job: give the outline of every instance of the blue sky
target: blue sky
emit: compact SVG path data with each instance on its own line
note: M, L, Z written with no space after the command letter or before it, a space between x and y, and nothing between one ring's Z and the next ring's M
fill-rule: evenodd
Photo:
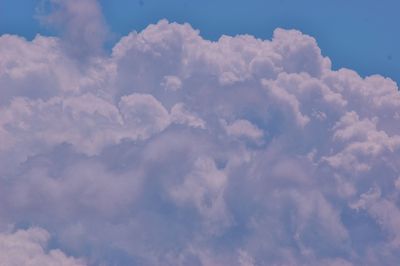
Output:
M399 30L400 20L398 13L400 9L400 2L395 0L302 0L252 0L248 1L236 0L204 0L200 1L180 0L101 0L102 8L108 24L115 36L122 36L133 30L141 30L149 24L165 18L172 22L188 22L195 28L200 30L202 36L208 39L217 39L223 34L233 35L246 33L254 35L260 38L270 38L274 29L278 27L289 29L297 29L316 38L323 53L332 59L334 68L346 67L356 70L362 75L367 75L378 73L400 82L400 34ZM36 0L0 0L0 34L10 33L22 35L30 39L37 33L51 34L48 29L43 29L35 19L35 8L40 1Z

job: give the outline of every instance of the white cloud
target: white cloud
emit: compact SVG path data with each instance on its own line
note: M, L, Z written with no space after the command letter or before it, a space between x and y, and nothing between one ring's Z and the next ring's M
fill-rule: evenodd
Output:
M178 186L171 189L171 196L180 204L188 203L194 205L202 217L204 215L204 224L205 222L208 230L212 230L210 233L215 234L229 223L229 215L227 212L223 198L224 191L227 181L227 175L222 171L217 169L214 161L210 158L200 158L195 161L193 171L189 175L185 177L183 183Z
M163 85L165 89L171 91L176 91L182 88L182 83L180 79L178 77L174 76L170 76L166 75L168 76L164 76L163 80L161 83L162 87Z
M241 119L239 119L230 124L228 124L224 121L222 121L224 127L228 135L231 135L237 137L246 137L252 140L256 141L263 137L263 132L256 126L247 120Z
M72 55L82 58L95 54L101 53L108 33L106 25L102 14L100 5L97 0L46 0L42 2L42 6L46 6L47 3L50 7L50 10L44 10L44 8L38 8L39 13L38 15L41 22L46 25L57 29L61 32L63 39L63 44Z
M46 99L64 92L77 90L78 83L78 72L75 68L70 58L65 57L63 50L60 47L60 40L54 38L37 35L30 43L21 37L9 35L2 35L0 38L0 51L1 55L0 64L1 69L0 76L0 83L2 90L1 94L0 105L8 104L13 97L21 96L33 99Z
M330 60L322 55L315 39L294 30L277 29L271 40L261 40L248 35L232 37L223 36L215 43L204 39L187 24L181 25L163 20L138 33L134 32L124 37L115 45L111 54L99 53L106 33L98 4L94 1L52 1L56 8L47 19L60 25L65 30L62 38L38 36L30 42L16 36L2 35L0 42L0 224L35 225L52 232L55 244L97 265L350 265L393 264L399 260L399 222L400 128L399 117L400 97L397 85L389 79L377 75L365 78L348 69L332 70ZM21 256L10 259L28 260L30 246L43 265L57 259L76 264L82 263L57 251L48 251L45 246L50 236L41 228L0 234L2 248L15 249ZM77 24L83 24L82 32L74 32ZM11 241L23 241L15 246L8 246ZM71 48L73 39L82 40ZM87 35L94 27L95 37Z
M19 230L13 233L0 233L0 265L9 266L19 265L42 266L81 266L86 265L83 261L67 256L61 251L57 249L48 250L46 246L49 240L50 236L48 232L40 228L32 228L25 230Z
M130 95L122 97L119 103L119 107L124 120L125 125L129 128L132 128L132 132L136 137L143 138L147 138L151 135L162 130L169 125L170 121L168 112L163 106L160 102L151 95L147 94L137 94L135 93Z
M205 127L205 122L200 118L196 116L196 115L189 112L186 107L183 103L177 103L172 107L171 112L171 120L178 124L186 124L193 127L197 128L201 128L204 129Z

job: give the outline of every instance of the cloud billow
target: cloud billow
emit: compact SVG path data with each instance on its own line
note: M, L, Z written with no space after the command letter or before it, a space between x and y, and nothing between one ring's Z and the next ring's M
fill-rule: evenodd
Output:
M391 80L378 75L362 78L354 71L346 69L332 70L330 60L322 55L315 39L295 30L276 29L271 40L261 40L248 35L232 37L223 36L216 42L205 40L188 24L176 24L162 20L138 33L134 31L121 39L109 55L91 54L84 67L68 49L63 38L38 36L32 41L9 35L0 36L0 254L14 250L7 259L11 264L33 255L37 265L167 265L393 265L399 260L400 238L399 192L400 188L400 98L397 85ZM55 249L43 247L50 238L54 240ZM19 244L10 247L10 240Z

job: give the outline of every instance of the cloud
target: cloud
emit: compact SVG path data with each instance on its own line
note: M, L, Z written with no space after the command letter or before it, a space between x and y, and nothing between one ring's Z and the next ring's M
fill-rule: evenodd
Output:
M171 109L171 117L174 122L178 124L186 124L193 127L201 128L205 129L205 122L200 118L193 114L188 111L186 106L182 103L176 103Z
M38 13L39 20L46 26L57 29L62 35L63 39L63 43L71 54L78 57L84 57L102 52L103 46L108 34L107 27L101 11L101 8L97 0L44 0ZM47 6L47 11L44 7Z
M161 81L161 85L165 87L166 91L167 90L175 91L181 89L182 85L182 83L180 79L178 77L174 76L164 76L164 78L162 82Z
M271 40L261 40L249 35L225 36L214 42L203 39L190 25L161 21L139 32L133 32L120 39L110 54L97 52L104 42L101 13L96 1L71 2L54 1L55 11L47 18L65 29L63 37L38 36L32 41L9 35L0 36L0 239L15 239L22 242L13 248L10 240L0 241L0 255L12 248L20 255L17 259L26 260L31 252L23 246L31 246L38 258L53 265L56 259L79 265L81 258L93 265L394 265L400 259L398 225L399 216L400 136L400 97L397 85L391 80L378 75L362 78L356 72L346 69L332 70L330 60L322 55L315 39L298 31L277 29ZM69 47L75 38L82 39L77 51ZM77 54L90 57L83 66ZM10 223L18 229L11 233L5 229ZM49 231L52 237L50 252L45 246L49 238ZM81 32L75 31L77 23L84 25ZM92 27L97 38L89 38ZM68 251L66 256L55 248Z
M241 119L239 119L228 125L225 121L222 121L223 124L228 135L229 135L240 138L241 137L249 138L250 139L256 141L262 138L263 136L263 131L258 128L257 127L247 120Z
M54 249L47 251L46 246L49 240L49 233L41 228L32 228L25 230L19 230L13 233L4 233L0 234L0 261L2 265L21 265L44 266L56 265L69 266L81 266L86 265L83 261L66 256L62 251Z

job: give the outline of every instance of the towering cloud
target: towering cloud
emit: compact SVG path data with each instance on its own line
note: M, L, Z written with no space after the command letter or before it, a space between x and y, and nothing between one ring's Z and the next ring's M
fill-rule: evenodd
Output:
M138 33L134 31L121 39L109 55L91 54L84 67L70 49L69 38L82 39L78 53L86 54L94 47L101 47L103 33L97 4L93 1L77 1L84 7L76 9L75 3L54 1L58 8L68 10L47 17L66 28L66 38L37 36L33 41L6 35L0 37L0 216L0 264L13 265L29 261L33 265L371 265L393 265L400 260L400 205L400 96L396 82L378 75L362 78L356 72L346 69L332 70L330 60L322 55L315 39L295 30L276 29L272 40L262 40L246 35L233 37L223 36L216 42L205 40L188 24L169 23L164 20ZM76 23L85 25L82 32L75 31ZM51 249L44 246L50 239ZM7 230L11 224L16 230Z

